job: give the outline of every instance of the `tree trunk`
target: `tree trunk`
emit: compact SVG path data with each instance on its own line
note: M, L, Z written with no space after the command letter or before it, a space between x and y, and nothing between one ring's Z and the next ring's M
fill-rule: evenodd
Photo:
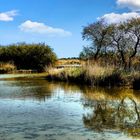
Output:
M101 47L97 48L97 50L94 56L94 60L97 61L97 60Z

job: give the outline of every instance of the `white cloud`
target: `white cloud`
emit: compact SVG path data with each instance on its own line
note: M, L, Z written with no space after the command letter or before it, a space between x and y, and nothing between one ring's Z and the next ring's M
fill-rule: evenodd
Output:
M13 21L14 20L14 16L16 16L18 14L16 10L11 10L13 11L1 12L0 15L0 21Z
M123 22L130 19L135 18L139 18L140 16L140 14L136 12L129 12L131 13L126 13L118 14L114 13L106 14L104 16L97 18L98 20L103 19L109 24L114 23L118 23Z
M20 30L24 32L35 33L43 34L54 35L66 36L70 36L71 34L71 32L67 31L66 31L63 29L59 28L55 28L48 26L43 23L35 22L28 20L26 21L19 26Z
M140 0L117 0L117 5L121 6L122 7L126 7L134 11L140 11Z

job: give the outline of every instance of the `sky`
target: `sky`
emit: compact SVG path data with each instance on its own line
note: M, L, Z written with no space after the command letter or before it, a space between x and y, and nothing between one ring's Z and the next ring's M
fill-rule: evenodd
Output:
M40 43L40 42L48 44L52 48L59 58L70 57L78 57L80 52L81 52L83 47L90 43L82 40L82 33L83 27L87 25L103 18L109 23L117 23L135 17L140 17L140 0L12 0L14 1L8 0L1 0L0 3L0 44L3 45L20 42L35 43Z

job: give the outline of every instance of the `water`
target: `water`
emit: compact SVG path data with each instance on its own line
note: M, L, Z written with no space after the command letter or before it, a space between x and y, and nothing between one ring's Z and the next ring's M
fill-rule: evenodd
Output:
M17 78L7 79L3 79L4 77L8 78L8 76L1 75L0 86L0 140L27 140L31 139L36 140L136 140L140 139L140 92L127 89L103 89L72 85L64 83L48 82L42 79L28 78Z

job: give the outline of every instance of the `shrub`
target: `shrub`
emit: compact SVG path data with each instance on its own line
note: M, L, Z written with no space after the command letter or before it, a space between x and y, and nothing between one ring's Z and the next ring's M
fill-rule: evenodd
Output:
M1 47L0 50L0 60L1 62L5 62L12 61L17 67L17 69L33 69L39 71L43 71L45 66L53 65L56 60L56 55L53 51L49 46L44 44L45 43L34 44L30 44L21 43L17 44L14 44L9 46Z

